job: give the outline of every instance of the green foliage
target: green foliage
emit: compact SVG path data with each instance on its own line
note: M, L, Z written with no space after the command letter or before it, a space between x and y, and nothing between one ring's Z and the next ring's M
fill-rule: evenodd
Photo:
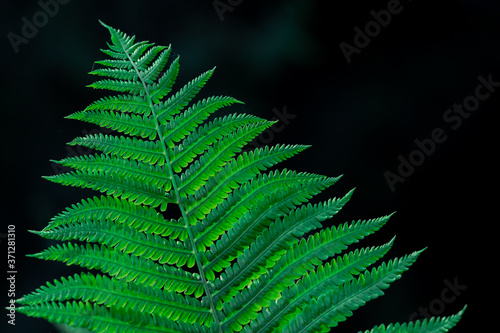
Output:
M97 150L96 154L66 158L56 162L74 171L45 178L53 182L100 191L103 195L83 200L60 213L41 231L32 231L42 237L63 242L31 256L42 259L60 261L92 270L50 282L18 300L20 312L60 324L61 329L71 332L71 327L101 332L327 332L352 315L353 311L379 296L415 262L421 251L371 267L389 251L395 240L381 246L361 248L349 251L348 247L380 229L391 215L375 219L354 221L323 229L321 222L334 216L351 198L352 191L341 197L314 204L308 203L314 196L337 182L339 178L285 170L266 170L306 149L304 145L278 145L243 152L243 147L274 123L246 114L211 117L218 109L242 102L227 96L210 97L194 102L194 98L214 72L209 70L188 83L175 93L171 93L179 70L179 57L169 62L171 48L140 41L104 24L111 34L109 48L103 51L110 58L96 62L103 67L89 73L101 77L89 87L110 90L117 93L99 100L68 117L114 130L116 134L95 134L76 138L70 144L85 146ZM458 322L463 311L453 317L413 323L375 327L369 332L445 332ZM176 218L164 217L174 204L180 212Z

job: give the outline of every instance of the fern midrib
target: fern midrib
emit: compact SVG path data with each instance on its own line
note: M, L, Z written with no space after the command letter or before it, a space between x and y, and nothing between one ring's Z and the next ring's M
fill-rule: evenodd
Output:
M121 46L137 74L145 90L150 109L153 116L158 137L162 147L163 153L169 172L169 177L172 182L172 188L174 191L181 214L185 224L191 246L203 285L205 293L209 299L211 312L216 323L219 328L219 332L223 333L220 321L218 317L217 312L203 268L203 264L197 255L196 250L196 246L194 238L186 212L184 205L180 201L179 185L175 180L173 176L174 174L172 165L169 159L168 148L165 143L160 126L160 125L149 90L146 83L139 70L124 46L121 38L119 38Z

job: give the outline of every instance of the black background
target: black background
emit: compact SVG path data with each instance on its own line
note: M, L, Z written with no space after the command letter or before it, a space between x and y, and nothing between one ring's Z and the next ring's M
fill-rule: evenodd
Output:
M35 1L4 0L0 5L1 20L2 94L2 234L10 224L16 227L16 296L20 297L45 283L73 271L60 263L46 263L23 255L43 250L49 243L26 231L42 229L54 215L92 192L55 185L41 178L59 171L48 160L63 158L80 151L65 144L75 137L99 130L87 124L62 118L81 109L106 93L85 88L93 80L87 73L92 70L94 61L103 58L98 49L107 47L108 32L98 23L98 19L129 34L163 45L172 44L174 53L181 55L181 69L177 87L216 65L216 72L200 96L230 95L247 103L224 112L244 112L270 119L285 109L292 118L269 137L270 144L285 143L311 144L312 148L279 166L331 176L345 176L319 199L340 196L356 186L352 200L329 224L335 224L355 219L377 217L397 211L388 225L365 241L362 245L380 245L397 235L395 245L387 257L394 257L427 247L415 265L381 297L369 303L333 332L356 332L380 323L404 322L421 307L438 306L447 279L468 287L456 299L434 314L450 315L469 305L463 320L452 332L494 331L488 309L496 309L497 287L496 211L497 193L497 111L500 101L499 92L494 93L454 130L442 119L445 111L474 93L480 75L500 82L500 3L496 1L401 1L401 11L348 63L339 46L342 42L353 44L356 26L363 30L373 18L369 11L386 9L390 1L359 1L339 2L304 0L276 1L242 1L220 17L211 1L70 1L59 6L57 13L44 22L40 4ZM397 174L400 155L407 158L418 149L414 141L429 139L434 128L442 128L448 137L404 181L397 183L393 192L383 174L389 171ZM17 314L15 327L5 325L8 319L4 314L0 320L8 332L56 332L46 321ZM22 35L24 16L29 22L40 18L38 32L15 48L9 39L13 34ZM6 272L6 249L3 242L0 268ZM7 305L7 284L2 285L2 307Z

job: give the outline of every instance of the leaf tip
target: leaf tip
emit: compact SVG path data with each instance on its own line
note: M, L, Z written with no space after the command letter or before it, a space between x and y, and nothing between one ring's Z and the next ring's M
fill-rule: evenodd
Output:
M111 30L115 30L114 29L105 23L101 20L100 19L98 20L101 25L111 31Z

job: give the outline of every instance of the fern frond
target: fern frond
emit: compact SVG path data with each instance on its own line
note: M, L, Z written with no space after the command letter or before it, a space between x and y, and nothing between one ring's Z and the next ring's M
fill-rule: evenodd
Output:
M204 182L198 178L199 182L196 185L201 186L191 195L186 198L186 208L188 217L193 216L200 220L204 218L210 211L226 199L229 194L235 189L253 179L255 175L266 169L307 148L306 146L280 146L269 149L259 149L255 152L245 153L241 154L236 160L225 165L217 174L213 174L210 179ZM195 184L191 183L191 187Z
M134 228L122 225L118 225L108 220L97 220L93 221L88 221L77 224L66 225L51 229L47 231L33 232L45 238L63 241L71 240L75 240L99 243L123 252L129 254L140 256L146 259L153 260L161 264L175 265L179 267L186 265L190 268L194 266L195 262L192 252L188 245L183 242L165 238L158 235L149 234L148 232L141 232Z
M136 181L132 179L123 179L107 172L103 172L99 170L93 172L79 171L45 177L44 178L53 182L68 186L74 186L84 188L89 188L100 191L106 194L127 199L137 204L145 204L154 207L160 206L162 211L166 210L168 200L165 196L165 192L170 189L170 183L166 183L164 188L158 188L155 184L150 184L145 181Z
M165 50L156 58L156 56L153 52L152 57L148 54L137 60L136 66L138 70L141 70L140 75L146 84L153 84L165 67L169 59L171 51L171 47L170 46ZM151 61L153 61L151 65L148 66Z
M381 218L357 221L350 224L346 223L340 226L322 230L310 236L307 240L303 239L283 255L272 269L249 287L240 291L229 301L227 306L231 313L226 313L227 317L224 327L241 330L240 323L247 323L252 319L256 318L257 314L263 307L267 307L270 301L278 300L281 296L281 291L293 284L304 275L313 270L325 260L342 252L349 245L358 241L379 229L388 221L390 215Z
M163 288L169 291L182 292L188 295L195 294L198 298L203 292L203 286L198 274L189 273L181 269L158 264L152 261L143 258L130 255L109 248L105 246L91 245L82 246L77 244L67 243L61 245L52 246L42 252L29 256L47 260L52 260L61 261L69 265L78 265L85 268L92 269L97 269L118 279L122 279L127 282L133 281L148 286L155 286L159 288Z
M348 199L351 193L349 193L346 197L341 200L333 200L329 202L316 205L307 205L292 211L282 219L278 219L274 222L257 237L255 242L250 247L245 249L241 255L237 257L237 261L229 268L217 279L215 284L216 290L213 294L215 299L220 299L229 300L240 290L249 285L251 281L268 272L287 251L299 242L299 237L310 231L321 227L321 222L331 217L338 212Z
M67 117L69 119L74 119L83 121L121 132L128 135L141 137L146 139L153 140L157 137L157 131L153 120L147 116L141 116L105 111L99 111L93 110L91 111L83 111L75 113Z
M152 101L155 104L159 103L163 97L167 95L171 91L177 77L179 70L179 56L173 62L168 70L161 76L157 82L152 84L153 85L148 86L148 99Z
M56 301L80 300L86 302L91 302L108 307L114 307L162 316L175 321L181 321L191 324L195 323L202 325L212 319L209 310L202 306L199 300L191 297L153 287L145 286L131 282L125 282L99 274L82 273L66 278L62 278L44 286L18 300L19 304L32 305Z
M59 161L51 161L60 164L64 166L88 173L94 170L103 170L118 177L126 179L133 179L145 182L153 186L167 190L170 188L171 178L164 166L147 164L139 161L101 154L102 155L88 155L69 157Z
M214 112L224 107L241 102L231 97L222 96L212 97L201 100L173 119L174 114L171 114L170 109L170 105L166 103L159 104L157 113L164 113L164 118L169 121L166 123L162 132L163 136L163 140L168 147L172 149L175 145L175 142L179 142L196 129L196 127L209 117Z
M383 289L389 288L389 284L400 278L402 273L405 271L414 263L420 252L416 252L412 254L399 259L393 260L374 269L370 272L366 272L357 279L340 286L339 288L328 292L313 300L306 305L299 314L295 317L283 328L283 332L328 332L331 327L337 326L339 322L345 321L347 317L352 316L353 311L364 305L369 301L383 295Z
M52 322L67 324L71 326L87 328L93 332L100 333L115 332L134 333L138 332L145 333L176 333L180 332L193 333L208 333L209 329L205 326L194 324L190 324L179 322L155 315L113 307L108 310L106 307L87 302L80 302L75 301L63 303L54 302L38 304L31 306L18 307L16 311L26 314L30 316L44 318Z
M383 257L393 245L394 238L388 243L380 247L366 248L352 252L336 258L324 265L319 265L316 270L304 275L297 283L285 289L282 293L282 297L275 302L270 302L268 310L260 312L255 320L250 323L251 332L271 332L277 329L281 329L313 299L316 299L326 292L324 290L335 290L340 286L350 281L376 261Z
M166 47L164 46L158 46L154 45L146 52L133 64L130 61L131 66L135 65L139 71L146 71L151 63L156 60L161 59L161 64L170 56L171 50L171 46ZM163 55L157 57L160 52L163 52ZM159 69L161 67L157 66L153 68ZM157 75L159 74L154 74Z
M426 319L419 321L401 324L399 323L387 325L382 325L374 327L372 330L366 330L364 333L442 333L447 332L457 324L463 315L467 307L466 305L463 309L456 314L449 317L433 317L430 319ZM361 331L358 333L363 333Z
M102 60L98 60L93 63L108 67L114 67L120 69L132 69L133 67L132 63L127 59L106 59Z
M299 153L309 147L301 145L277 145L279 146L261 148L248 152L244 152L228 163L216 174L211 175L207 181L198 183L188 182L181 189L185 195L193 195L186 199L189 209L194 211L194 206L198 210L210 209L214 204L209 202L213 200L218 203L222 199L226 198L226 193L230 193L234 189L246 183L259 173Z
M151 164L163 165L165 162L161 146L158 142L137 139L128 137L107 135L99 133L94 135L88 135L84 137L79 137L68 143L70 145L79 145L102 151L102 152L124 158L129 158Z
M194 215L190 220L191 224L196 223L193 227L193 231L196 236L196 244L199 251L204 251L204 247L209 247L223 234L232 227L234 223L252 207L269 193L280 189L284 189L298 182L318 181L327 179L326 177L305 173L298 173L284 169L282 172L276 171L266 174L261 174L257 177L246 184L235 190L230 194L202 220L198 221Z
M346 223L337 227L327 228L310 236L306 239L302 239L300 243L295 244L280 261L280 267L275 270L270 272L269 278L279 284L287 287L292 285L294 280L300 277L307 271L311 271L324 260L332 257L347 249L348 245L358 242L362 239L378 230L387 223L391 215L379 218L367 220L360 220L350 223ZM331 200L327 203L331 204Z
M68 225L89 220L94 220L107 219L116 223L123 224L127 226L133 227L139 231L147 231L152 234L157 234L165 237L168 236L173 239L178 238L182 241L188 238L184 224L175 219L165 220L157 211L152 208L140 205L136 205L128 200L106 196L94 197L73 205L53 218L49 225L42 230L49 231L60 226Z
M223 268L229 266L231 261L243 250L252 244L252 240L256 238L261 228L269 226L275 219L283 217L298 205L306 202L321 191L335 183L339 178L326 178L324 179L318 178L277 189L272 192L267 196L261 199L252 209L248 211L238 220L233 224L231 229L227 230L217 242L211 246L207 254L207 263L204 267L207 274L211 269L218 272ZM338 201L339 208L349 200L350 196L348 194L342 201ZM274 205L266 204L272 201Z
M113 111L130 112L136 114L148 116L151 112L150 106L148 102L144 97L131 95L118 95L116 96L110 96L102 98L96 101L88 106L82 111L95 111L97 110L106 111L104 110ZM79 116L72 114L66 117L72 119Z
M89 72L89 74L94 75L110 77L115 79L122 80L128 80L132 81L138 79L138 74L132 69L116 68L112 69L108 68L100 68Z
M183 140L182 143L172 149L172 153L170 159L174 172L178 173L187 166L198 156L206 151L211 146L223 137L231 133L236 129L254 123L262 122L262 119L254 116L242 114L243 115L231 115L215 119L209 123L201 127L199 127Z
M191 81L182 88L174 95L168 99L163 103L163 109L157 113L157 118L160 124L164 124L174 115L180 112L197 94L206 83L212 75L215 69L207 71ZM154 88L152 97L153 102L157 103L158 101L155 102ZM163 96L160 93L160 100Z
M88 155L69 157L55 162L73 170L44 178L59 184L96 190L103 194L72 205L54 217L43 230L31 232L47 239L64 242L29 256L78 266L99 272L83 272L48 283L18 300L17 311L69 327L107 333L194 332L217 333L236 332L325 332L350 316L354 310L377 297L415 261L419 252L369 268L386 254L393 242L377 247L348 250L349 246L380 229L391 216L324 227L322 222L335 216L351 198L353 190L342 197L311 203L311 199L337 182L340 178L287 170L270 169L307 149L308 145L278 145L250 150L245 147L276 122L245 114L215 117L214 113L222 108L243 103L233 97L215 96L194 100L213 75L215 68L206 71L174 91L180 68L179 55L171 59L172 48L141 41L101 22L111 35L111 40L102 52L106 55L90 73L97 78L89 87L110 91L112 95L101 98L67 117L119 132L115 134L92 134L76 138L69 143L99 151ZM369 333L402 332L428 333L447 330L456 324L463 311L454 317L376 327Z
M194 191L198 190L209 178L220 172L225 164L232 159L237 152L241 151L241 148L255 137L262 131L271 125L272 123L265 121L258 123L248 125L238 130L236 134L228 136L220 141L218 145L214 147L210 147L206 153L199 157L182 175L186 177L181 177L179 190L181 198L189 195L194 194L194 200L189 200L186 203L187 209L197 215L198 211L193 208L196 197ZM197 195L198 198L204 194ZM202 216L198 215L199 219Z
M101 89L124 93L129 93L136 96L145 96L146 92L141 82L133 80L129 80L125 81L119 80L106 79L97 81L87 86L88 87L96 89Z

